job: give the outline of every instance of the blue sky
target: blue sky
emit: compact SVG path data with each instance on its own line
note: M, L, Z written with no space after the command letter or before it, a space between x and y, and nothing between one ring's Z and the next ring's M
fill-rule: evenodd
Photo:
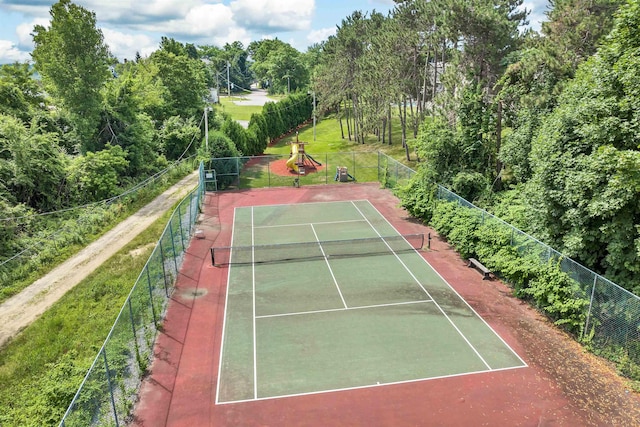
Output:
M142 0L77 0L73 2L95 13L98 27L102 30L107 44L113 54L121 60L134 57L137 51L144 57L157 48L161 36L174 37L177 41L221 46L228 42L240 41L246 46L253 40L276 37L304 52L309 45L322 41L335 32L336 25L355 10L368 11L375 10L386 14L393 6L393 0ZM29 54L33 48L31 33L35 23L47 26L50 19L49 11L54 0L0 0L0 63L30 60ZM531 26L536 30L543 18L548 0L526 0L523 6L532 11L530 16Z

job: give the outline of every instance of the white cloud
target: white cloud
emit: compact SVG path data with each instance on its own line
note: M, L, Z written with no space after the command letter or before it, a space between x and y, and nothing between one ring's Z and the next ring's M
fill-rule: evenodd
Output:
M237 23L250 29L263 30L292 31L309 29L315 8L315 0L299 0L295 1L287 0L238 0L230 2L230 7L234 14L234 18Z
M336 31L336 26L332 27L316 30L310 31L307 37L309 44L319 43L328 39L330 36L335 35Z
M99 21L108 22L115 24L124 22L128 23L143 22L151 20L166 19L177 16L184 16L193 8L202 4L203 0L148 0L144 2L134 2L130 0L113 0L106 2L103 0L87 0L79 2L84 8L95 12L96 16Z
M208 4L194 7L184 15L164 22L150 22L137 26L142 30L172 37L174 36L181 41L187 39L202 44L210 44L223 45L228 42L239 41L248 44L251 40L250 34L245 29L238 26L233 19L233 15L229 7L222 4Z
M0 64L5 63L22 62L29 61L31 58L29 53L21 50L12 42L7 40L0 40Z
M42 18L37 18L28 23L19 24L16 28L16 33L18 37L18 45L22 47L31 49L34 47L32 34L33 30L36 25L41 25L48 28L50 22L48 19Z
M533 30L538 31L540 30L542 22L548 20L545 13L547 9L547 0L530 0L528 1L524 1L522 5L519 8L520 10L525 9L531 13L528 15L529 25Z
M109 47L111 53L121 60L125 59L134 59L137 51L143 57L149 56L154 51L158 48L158 42L147 35L141 34L129 34L105 28L101 31L103 31L105 42Z
M389 7L390 7L396 4L395 3L393 0L369 0L368 3L374 7L377 5L383 5Z

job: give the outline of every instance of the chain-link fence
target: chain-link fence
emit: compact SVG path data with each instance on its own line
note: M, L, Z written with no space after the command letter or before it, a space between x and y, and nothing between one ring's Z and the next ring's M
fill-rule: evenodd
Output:
M125 425L127 419L130 415L144 374L151 360L154 342L187 247L194 231L202 200L204 168L200 164L200 184L178 206L173 213L161 237L126 300L109 334L71 403L59 426L116 426Z
M175 163L140 182L118 195L103 201L88 204L77 208L63 209L59 214L73 213L72 217L66 220L59 219L57 228L52 232L49 227L38 226L39 222L37 215L27 215L10 220L15 224L30 223L24 226L29 232L29 244L10 256L0 252L0 302L22 290L15 284L22 283L43 265L53 264L58 259L63 248L86 241L90 235L98 233L105 225L122 213L123 206L137 199L142 192L148 192L160 186L173 176L177 176L182 172L193 169L197 164L192 156Z
M347 179L362 182L381 182L385 187L392 188L405 184L416 172L381 152L315 154L309 161L314 162L315 169L310 165L311 173L283 173L282 162L288 160L290 156L268 156L213 159L200 167L200 184L177 208L166 227L162 236L125 302L114 325L59 426L114 426L124 425L132 410L143 374L151 360L154 341L185 252L194 230L203 191L316 184L332 184L340 182L340 168L346 168ZM522 254L536 254L543 263L554 259L559 261L560 268L579 284L582 293L590 300L584 330L596 350L616 360L624 372L626 366L637 370L640 363L640 298L561 254L547 245L469 202L443 187L438 185L437 198L452 201L475 211L482 222L489 221L511 234L511 245L517 247Z
M490 221L498 223L511 233L511 245L517 248L522 255L535 255L544 263L553 260L559 263L560 269L567 274L579 285L580 293L575 297L589 299L583 335L590 340L590 344L597 352L618 362L625 374L636 376L640 374L640 298L616 284L567 257L531 236L472 204L444 187L438 185L437 198L452 201L477 212L480 222ZM630 372L624 372L626 368Z
M221 158L212 159L205 164L204 177L207 191L215 191L269 187L295 186L319 184L338 184L346 181L369 182L382 182L392 187L409 179L412 170L395 160L379 152L346 152L306 155L302 160L293 162L287 165L290 155L269 155L265 156ZM290 167L297 163L295 169Z
M595 348L617 359L626 358L640 366L640 298L562 254L531 236L476 206L443 187L438 185L437 198L452 201L477 212L482 221L492 221L497 229L502 229L511 235L510 243L523 255L535 255L544 263L553 260L557 261L562 271L568 274L578 285L580 290L576 298L584 298L590 301L583 331ZM346 167L350 177L360 182L381 182L386 188L393 188L407 183L416 172L394 159L380 152L314 154L304 175L283 170L282 163L288 161L289 155L214 159L205 165L205 180L207 189L215 191L229 189L339 183L338 168Z

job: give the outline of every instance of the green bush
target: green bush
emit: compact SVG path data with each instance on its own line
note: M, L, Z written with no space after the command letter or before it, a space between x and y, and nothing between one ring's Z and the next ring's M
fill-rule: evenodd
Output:
M439 201L432 205L431 225L450 242L463 258L476 257L496 274L513 286L516 296L530 301L558 325L576 336L582 334L589 300L583 295L577 283L561 270L558 262L543 263L539 254L534 251L524 251L514 245L511 227L487 215L482 215L481 211L461 206L454 202ZM415 199L408 197L404 201L415 204Z
M409 212L413 216L427 222L431 221L434 206L435 194L437 187L435 183L428 181L422 173L418 172L410 180L406 185L396 188L395 193L401 200L401 206Z

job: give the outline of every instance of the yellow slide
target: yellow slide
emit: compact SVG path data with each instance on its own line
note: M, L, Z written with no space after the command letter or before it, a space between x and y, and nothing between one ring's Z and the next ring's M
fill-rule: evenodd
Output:
M291 154L292 154L291 158L287 160L286 165L288 168L293 170L297 172L298 170L297 162L298 158L298 144L296 143L291 143Z

